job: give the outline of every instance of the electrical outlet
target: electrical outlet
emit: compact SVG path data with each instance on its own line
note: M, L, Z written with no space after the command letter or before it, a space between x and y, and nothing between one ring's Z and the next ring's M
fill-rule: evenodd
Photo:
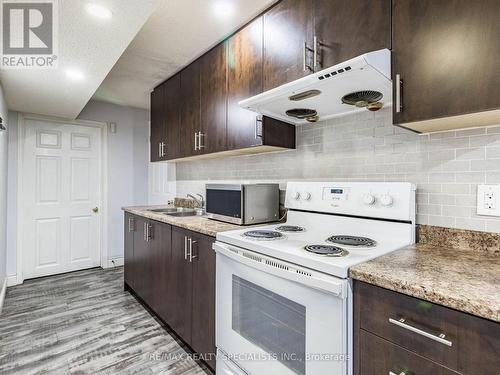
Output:
M500 185L478 185L477 190L477 215L496 216L500 216L500 208L499 204L500 196Z

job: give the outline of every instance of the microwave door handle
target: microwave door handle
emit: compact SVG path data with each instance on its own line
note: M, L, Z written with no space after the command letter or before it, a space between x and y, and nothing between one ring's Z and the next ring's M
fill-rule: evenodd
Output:
M285 279L293 281L306 286L332 294L341 298L345 298L344 285L343 280L332 278L327 280L314 277L315 276L308 276L267 265L266 263L251 259L232 251L230 246L219 242L215 242L212 248L216 251L217 255L225 256L236 262L269 274Z

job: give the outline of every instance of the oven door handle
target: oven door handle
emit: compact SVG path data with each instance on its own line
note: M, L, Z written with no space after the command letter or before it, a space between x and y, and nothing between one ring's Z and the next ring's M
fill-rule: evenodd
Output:
M301 268L276 259L259 254L246 250L230 246L216 241L213 246L214 250L219 254L227 257L234 261L263 272L307 286L342 298L346 298L345 285L345 280L330 276L318 277L314 271ZM287 266L286 268L282 267L277 267L266 263L266 259L272 264L281 264Z

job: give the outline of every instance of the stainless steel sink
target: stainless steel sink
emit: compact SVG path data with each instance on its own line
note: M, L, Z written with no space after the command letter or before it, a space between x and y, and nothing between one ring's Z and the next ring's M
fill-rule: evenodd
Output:
M168 208L156 209L149 210L156 213L161 213L165 215L177 217L197 216L201 216L205 214L204 210L199 209L185 208L176 207L172 208Z
M169 208L153 209L149 210L152 212L159 213L166 213L177 212L178 208L177 208L173 207L175 208Z
M177 212L165 213L165 215L177 217L195 216L199 216L203 215L203 213L199 213L195 210L191 210L193 211L185 211Z

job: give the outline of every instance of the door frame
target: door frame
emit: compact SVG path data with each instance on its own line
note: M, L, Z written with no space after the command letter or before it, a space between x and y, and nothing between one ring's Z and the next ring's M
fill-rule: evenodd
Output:
M69 125L76 125L97 128L101 130L101 177L100 175L101 194L99 207L102 207L101 211L100 230L100 247L99 251L100 265L103 268L108 268L108 257L107 238L108 216L108 157L107 153L108 149L107 141L108 135L108 128L107 123L87 120L66 120L59 118L42 115L19 113L18 118L17 151L18 162L17 165L17 219L16 228L17 232L16 236L17 240L16 251L16 284L21 284L24 282L23 267L23 259L24 251L22 230L24 221L23 212L23 194L24 188L23 184L24 166L24 147L26 131L26 127L25 120L31 120L44 121Z

